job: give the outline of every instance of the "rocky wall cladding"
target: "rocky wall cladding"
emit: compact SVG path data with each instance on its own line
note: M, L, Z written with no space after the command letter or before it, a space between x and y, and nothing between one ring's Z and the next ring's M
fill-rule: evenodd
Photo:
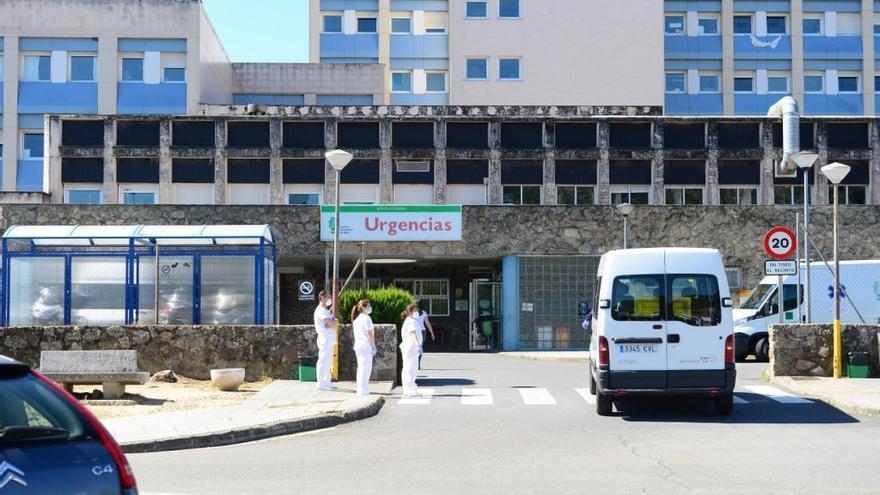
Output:
M833 328L831 324L789 325L772 325L770 329L770 376L815 376L828 377L833 375ZM880 332L880 325L844 325L842 332L843 356L843 365L846 366L848 352L868 352L872 376L880 376L880 362L878 362L878 332Z
M293 379L298 377L298 363L301 356L317 356L316 331L310 326L131 326L93 327L25 327L0 329L0 353L38 367L41 350L137 350L139 369L153 373L168 369L185 376L198 379L208 379L211 368L245 367L248 381L265 377ZM396 378L398 329L392 325L376 325L377 355L374 359L372 380L391 381ZM340 379L354 381L357 367L353 348L352 328L348 326L340 332Z

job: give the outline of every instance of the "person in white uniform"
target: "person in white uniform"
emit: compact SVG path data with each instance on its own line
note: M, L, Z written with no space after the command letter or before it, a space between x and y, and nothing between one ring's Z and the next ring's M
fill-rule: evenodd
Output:
M417 370L420 346L420 333L418 325L418 306L414 304L409 304L401 315L404 320L401 330L401 341L400 348L403 362L402 377L401 377L404 395L406 397L418 396L418 389L416 384Z
M428 318L428 313L419 305L419 314L417 318L420 332L420 344L418 368L421 369L421 358L424 351L424 344L426 341L426 332L430 332L432 341L435 341L435 335L431 324Z
M319 304L314 313L314 323L317 334L318 358L316 367L317 381L316 388L320 390L332 390L331 377L331 363L334 347L336 343L336 331L338 327L338 321L331 312L332 304L332 296L327 290L322 290L319 294Z
M371 318L372 308L369 300L364 299L358 302L351 310L354 339L354 349L357 361L357 394L362 395L369 395L369 384L373 361L376 351L374 326Z

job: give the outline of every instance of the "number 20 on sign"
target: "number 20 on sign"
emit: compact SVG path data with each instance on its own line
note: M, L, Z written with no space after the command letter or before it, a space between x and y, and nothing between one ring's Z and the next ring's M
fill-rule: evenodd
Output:
M763 242L764 248L767 254L772 258L782 260L789 258L794 252L796 248L795 233L788 227L774 227L765 234Z

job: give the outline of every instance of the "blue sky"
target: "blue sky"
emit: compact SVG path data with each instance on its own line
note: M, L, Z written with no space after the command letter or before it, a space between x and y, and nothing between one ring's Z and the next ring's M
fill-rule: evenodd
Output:
M203 0L207 12L232 62L308 62L308 0Z

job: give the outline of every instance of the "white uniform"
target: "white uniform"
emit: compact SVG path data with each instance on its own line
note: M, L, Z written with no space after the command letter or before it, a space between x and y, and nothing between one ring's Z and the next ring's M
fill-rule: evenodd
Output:
M322 305L317 308L314 313L314 322L317 334L318 357L316 373L317 375L317 388L322 389L327 389L331 388L331 365L333 349L336 343L336 334L335 330L326 324L324 320L333 318L332 312L327 308Z
M421 310L417 319L417 322L419 330L419 334L420 342L419 340L420 349L420 353L423 349L424 343L426 340L426 334L427 330L425 322L428 317L427 311Z
M357 361L357 393L364 395L369 395L369 384L373 361L373 345L370 338L370 333L373 329L373 323L370 317L363 312L353 321L354 345L354 349Z
M403 324L401 330L401 341L400 348L403 360L402 381L404 395L416 395L418 391L416 383L418 359L419 355L419 332L417 318L408 317Z

